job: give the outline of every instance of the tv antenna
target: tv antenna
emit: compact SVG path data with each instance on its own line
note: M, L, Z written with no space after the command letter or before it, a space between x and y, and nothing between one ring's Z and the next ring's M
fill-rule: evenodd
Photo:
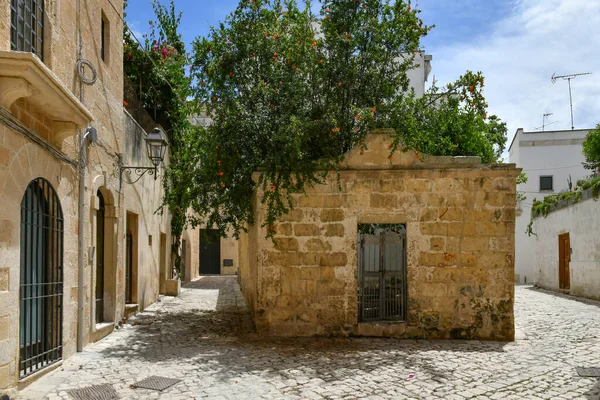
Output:
M568 80L570 101L571 114L572 130L574 129L573 110L572 96L571 89L571 79L573 79L577 77L577 76L588 75L593 74L591 73L581 73L566 75L556 76L556 72L554 72L551 78L552 83L555 84L558 79Z
M554 114L552 113L544 113L543 116L542 133L545 129L546 123L545 125L546 118Z

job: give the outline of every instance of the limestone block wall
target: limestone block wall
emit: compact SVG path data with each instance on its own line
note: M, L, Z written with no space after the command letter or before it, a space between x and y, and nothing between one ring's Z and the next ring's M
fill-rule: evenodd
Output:
M308 189L306 195L293 195L295 208L276 225L275 243L266 238L265 228L254 226L240 242L240 280L260 333L277 336L332 335L366 335L414 338L440 338L513 340L513 297L515 200L515 181L519 171L512 165L480 165L477 158L424 157L422 162L412 153L398 153L390 163L387 137L383 134L371 134L368 143L369 150L362 155L357 148L347 155L340 177L340 191L336 177L330 176L325 184ZM366 223L405 223L407 232L407 281L408 295L407 320L400 323L358 324L357 259L357 227ZM257 221L262 221L264 211L259 201L262 192L256 192L255 199Z
M600 229L600 203L591 198L591 188L583 193L579 202L575 204L562 204L561 208L551 211L546 218L539 216L534 220L535 241L536 245L535 285L554 290L559 290L559 235L568 233L572 250L570 262L570 294L597 299L600 299L600 240L598 236Z
M27 187L31 181L39 177L44 177L50 182L59 196L64 218L64 267L63 302L64 307L63 326L63 343L65 356L73 354L76 349L77 315L77 244L78 234L77 187L76 170L72 165L58 160L48 152L4 124L0 122L0 355L0 389L15 386L19 378L19 317L21 222L21 202ZM85 312L89 315L89 309Z

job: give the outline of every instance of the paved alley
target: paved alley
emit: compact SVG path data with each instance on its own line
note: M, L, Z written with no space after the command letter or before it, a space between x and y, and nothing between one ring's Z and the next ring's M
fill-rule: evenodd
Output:
M21 393L22 398L70 399L68 390L103 383L112 384L122 399L191 399L198 398L221 399L464 399L600 399L600 382L594 378L579 378L574 367L600 367L600 302L584 302L525 286L516 287L516 317L517 341L512 343L439 341L414 341L364 338L267 340L258 338L253 332L253 325L234 277L217 277L202 277L184 287L180 298L165 298L138 315L132 325L116 331L108 337L65 361L62 368L38 381ZM132 389L130 385L152 375L181 379L179 383L161 392L145 389Z

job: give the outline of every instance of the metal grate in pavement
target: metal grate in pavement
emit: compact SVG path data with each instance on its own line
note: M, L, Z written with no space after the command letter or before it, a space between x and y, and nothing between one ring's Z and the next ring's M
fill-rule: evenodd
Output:
M586 377L600 377L600 368L593 367L589 368L580 367L576 367L576 370L579 376Z
M154 390L162 391L180 382L180 379L169 378L165 377L155 376L151 376L138 382L132 385L133 388L142 388Z
M70 390L68 392L72 399L77 400L114 400L120 398L118 394L112 385L108 384L102 384L76 389Z

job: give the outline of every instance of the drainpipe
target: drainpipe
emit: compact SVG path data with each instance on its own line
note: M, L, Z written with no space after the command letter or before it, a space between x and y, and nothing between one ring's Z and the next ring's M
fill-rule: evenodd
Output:
M86 134L81 135L81 130L79 130L79 191L78 214L78 299L77 334L77 352L83 352L83 334L84 300L83 285L84 281L83 277L84 271L84 230L85 182L86 148L85 144L86 138ZM82 51L83 45L81 27L81 0L77 0L77 7L78 43L78 60L82 59ZM83 89L83 84L80 75L79 92L79 100L83 103L84 94ZM77 67L78 72L81 71Z
M84 282L84 238L85 198L85 171L87 154L86 142L88 133L86 132L82 137L80 144L79 155L79 192L78 215L78 306L77 329L77 352L83 351L83 334L84 302L84 292L83 288Z

